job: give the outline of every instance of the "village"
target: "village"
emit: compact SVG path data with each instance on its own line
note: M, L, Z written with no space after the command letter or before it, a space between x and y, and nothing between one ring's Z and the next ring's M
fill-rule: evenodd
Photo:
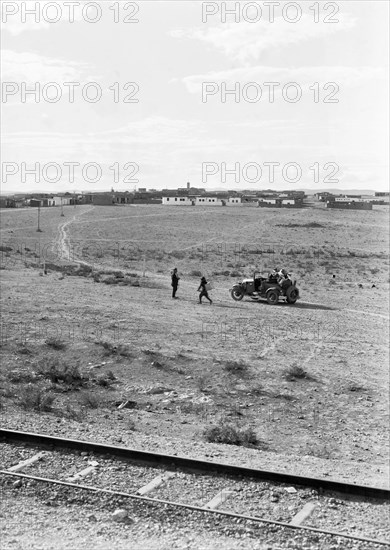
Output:
M164 189L160 190L141 188L131 191L112 191L53 194L45 193L7 195L0 197L0 208L49 207L59 207L89 204L99 206L106 206L154 204L160 204L166 206L208 206L289 208L320 207L363 210L371 210L373 205L389 205L389 192L375 192L371 195L363 194L338 194L327 192L320 192L310 195L301 190L276 191L271 189L261 190L226 190L208 191L203 188L192 187L189 181L186 187L174 189Z

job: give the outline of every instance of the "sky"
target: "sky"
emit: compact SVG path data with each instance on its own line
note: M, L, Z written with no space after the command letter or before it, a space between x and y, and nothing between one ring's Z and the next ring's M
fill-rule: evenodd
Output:
M90 1L73 2L74 22L66 2L10 2L2 1L2 193L42 191L46 192L151 189L185 187L188 181L193 187L243 189L323 189L327 188L388 190L388 2L382 1L295 2L296 8L284 0L274 7L273 22L265 2L241 2L235 15L224 14L236 2L221 2L145 0L136 2ZM22 10L37 6L35 15ZM35 87L36 94L23 93Z

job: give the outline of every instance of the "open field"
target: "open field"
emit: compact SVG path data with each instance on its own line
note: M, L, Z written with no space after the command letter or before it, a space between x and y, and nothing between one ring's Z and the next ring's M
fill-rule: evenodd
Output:
M2 211L2 334L1 401L3 421L9 427L125 443L130 445L220 457L278 469L283 468L387 486L388 450L388 207L366 212L316 209L199 208L150 206L102 207L66 207L64 218L56 208L41 210L41 233L36 233L37 209ZM278 266L287 268L297 280L302 298L295 306L258 303L247 299L234 303L228 290L236 279ZM200 272L213 281L213 306L196 304ZM218 443L229 425L238 433L254 433L254 438L242 438L243 447ZM181 277L177 301L171 300L170 269L177 266Z

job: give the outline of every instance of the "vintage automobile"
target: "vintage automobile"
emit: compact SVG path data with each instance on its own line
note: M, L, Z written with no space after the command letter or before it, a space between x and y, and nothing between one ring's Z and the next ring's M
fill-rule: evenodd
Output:
M252 299L257 300L260 298L266 299L269 304L273 305L277 304L279 300L283 300L293 305L299 298L299 291L296 285L296 280L292 281L289 277L283 280L278 282L270 276L262 276L259 272L255 272L253 278L248 278L234 284L230 291L232 298L236 301L242 300L246 295Z

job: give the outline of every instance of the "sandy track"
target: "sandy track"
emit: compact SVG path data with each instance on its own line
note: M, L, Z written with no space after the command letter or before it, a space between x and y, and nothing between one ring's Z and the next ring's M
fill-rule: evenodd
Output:
M71 252L71 248L67 231L71 224L76 222L82 215L88 213L96 207L92 206L77 212L71 219L60 222L58 228L58 235L56 244L58 248L59 253L59 257L63 259L75 261L77 263L85 265L90 265L82 260L75 257Z

